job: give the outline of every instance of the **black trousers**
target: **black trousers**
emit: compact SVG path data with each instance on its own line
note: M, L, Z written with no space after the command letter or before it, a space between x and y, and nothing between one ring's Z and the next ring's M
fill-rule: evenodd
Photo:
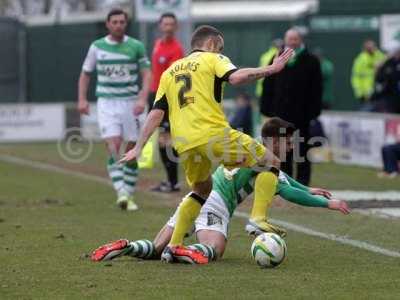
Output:
M311 148L308 144L310 137L309 131L309 127L304 128L298 128L298 133L294 135L294 150L286 154L286 160L281 162L281 169L290 176L293 177L294 165L296 165L296 180L303 184L308 186L310 182L311 178L311 162L307 158L307 151ZM300 140L300 142L297 137L303 137L304 141Z
M400 143L396 143L398 144L392 144L383 146L382 149L382 155L384 166L384 171L388 173L399 172L399 167L398 163L400 159Z

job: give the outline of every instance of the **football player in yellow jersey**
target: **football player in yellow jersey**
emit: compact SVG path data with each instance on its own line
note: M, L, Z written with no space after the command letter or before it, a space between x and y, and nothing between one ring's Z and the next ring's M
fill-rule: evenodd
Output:
M211 175L212 171L212 162L222 163L227 167L242 167L257 168L261 172L268 171L279 172L280 160L270 151L249 136L231 128L224 115L221 103L224 81L234 85L249 83L281 71L292 55L294 50L288 49L275 59L271 65L257 68L249 68L237 69L226 56L220 54L225 46L222 33L212 26L203 25L196 29L192 36L191 43L192 51L188 56L173 63L162 75L153 108L147 117L145 124L135 147L123 156L122 161L128 161L138 158L146 142L162 121L164 114L168 112L171 125L171 133L175 148L179 154L182 161L188 183L193 190L185 197L178 210L177 221L169 246L164 249L161 259L168 262L184 262L189 260L200 264L207 263L208 259L203 253L183 246L183 239L186 232L190 229L200 210L212 189ZM256 213L264 217L267 203L255 203Z

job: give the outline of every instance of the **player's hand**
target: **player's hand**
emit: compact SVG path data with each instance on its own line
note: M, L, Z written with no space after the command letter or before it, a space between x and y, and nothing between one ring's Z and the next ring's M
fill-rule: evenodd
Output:
M292 56L293 56L294 50L290 48L288 48L284 50L284 52L274 59L272 65L271 65L273 74L274 73L277 73L281 71Z
M134 106L133 111L134 116L138 116L140 115L144 112L146 105L146 104L141 101L137 101Z
M323 196L328 199L331 199L332 195L330 192L324 189L320 188L310 188L309 190L311 194L315 195L319 195Z
M281 166L281 160L279 158L275 157L274 157L272 161L271 165L277 169L280 170Z
M263 160L262 165L265 165L273 167L279 170L280 169L281 161L277 156L273 154L273 153L270 149L266 148L266 152L264 157Z
M350 213L350 209L346 201L336 199L332 199L328 201L328 208L332 210L337 210L343 213L344 214L348 214Z
M123 163L128 162L133 160L138 159L139 156L141 151L135 147L134 148L124 154L122 158L119 161L119 163Z
M138 95L138 101L136 102L133 110L133 114L136 116L137 116L143 113L145 109L147 102L147 98L143 90L141 90Z
M89 115L89 101L88 103L87 99L83 99L78 101L77 109L81 115L82 114Z

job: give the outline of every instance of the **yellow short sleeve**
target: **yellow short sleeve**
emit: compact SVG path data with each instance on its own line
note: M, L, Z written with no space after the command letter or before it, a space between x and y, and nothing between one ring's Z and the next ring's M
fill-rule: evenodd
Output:
M226 77L233 71L237 69L237 67L233 64L232 63L229 58L221 54L217 54L219 55L216 55L215 68L215 72L216 76L225 80L229 79Z
M166 86L166 82L164 74L163 74L160 79L159 85L156 93L155 102L156 102L162 98L165 94L167 89Z

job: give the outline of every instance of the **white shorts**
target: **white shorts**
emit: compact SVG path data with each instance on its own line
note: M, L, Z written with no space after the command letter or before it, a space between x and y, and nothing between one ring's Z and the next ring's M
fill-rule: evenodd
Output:
M227 240L230 217L229 212L224 202L224 201L218 193L212 190L206 202L201 209L200 213L195 222L194 227L194 231L197 232L201 230L210 230L219 232L224 235ZM177 215L178 207L174 214L166 224L171 227L175 227Z
M146 114L145 112L138 116L133 116L133 109L135 102L134 100L127 100L109 99L99 98L97 102L97 107L98 121L101 137L104 139L117 136L121 137L126 141L137 141L140 130L143 126Z

